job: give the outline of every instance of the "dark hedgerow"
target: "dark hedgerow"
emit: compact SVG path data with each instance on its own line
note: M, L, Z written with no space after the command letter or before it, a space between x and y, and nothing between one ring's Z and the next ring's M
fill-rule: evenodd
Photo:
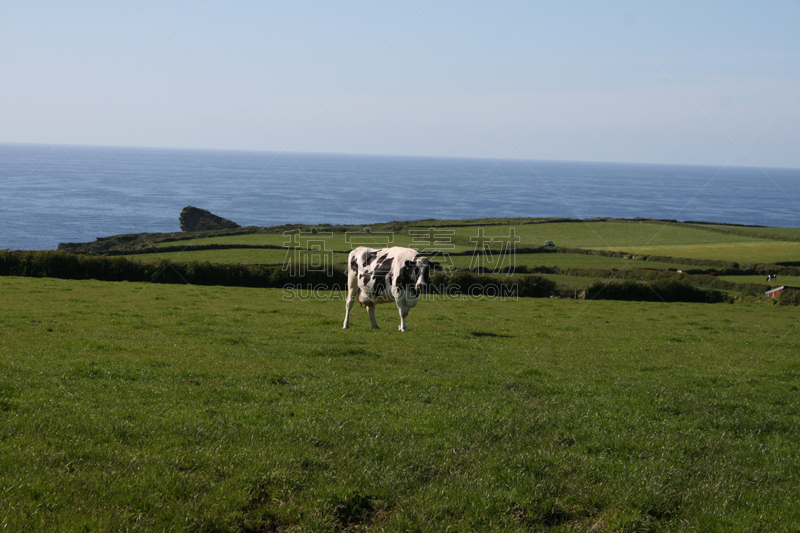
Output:
M150 281L149 277L153 275L153 266L131 261L120 257L110 258L99 256L86 256L57 251L0 251L0 275L11 275L31 277L50 277L66 279L97 279L109 281Z
M786 289L781 295L778 300L778 305L785 306L800 306L800 290L790 289Z
M506 297L549 297L557 291L557 285L554 281L535 275L526 275L510 278L477 275L471 272L458 272L450 276L439 274L431 278L427 292L433 294L448 294L452 295L461 294L473 296Z
M212 285L279 288L301 284L322 288L345 288L347 284L346 274L335 268L330 276L328 272L307 271L300 275L293 275L290 271L279 266L224 264L213 264L207 261L182 263L164 259L154 262L142 262L121 257L76 254L62 251L0 251L0 275L34 277L49 277L65 279L94 279L104 281L121 281L181 284ZM547 297L556 292L556 283L540 276L530 275L509 278L478 275L470 272L459 272L452 276L437 275L433 277L429 293L467 294L473 296L506 297Z
M660 280L648 284L633 281L611 282L595 282L586 290L586 299L621 300L634 301L716 303L728 301L729 297L721 291L701 289L684 282L673 280Z
M94 279L104 281L126 281L176 284L185 283L200 285L215 285L280 288L290 284L302 283L328 287L345 287L347 280L343 272L334 269L332 277L326 272L307 271L301 276L292 276L287 270L274 266L226 264L214 264L207 262L197 262L179 263L164 259L154 263L134 261L121 257L90 256L58 251L0 251L0 275L34 277L49 277L65 279Z

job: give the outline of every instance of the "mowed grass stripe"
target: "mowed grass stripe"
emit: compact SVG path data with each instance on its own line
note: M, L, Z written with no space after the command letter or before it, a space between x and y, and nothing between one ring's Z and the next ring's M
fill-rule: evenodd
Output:
M585 248L666 245L710 244L740 242L764 242L761 238L694 227L651 221L636 222L630 221L574 221L560 223L441 226L408 224L401 232L392 232L392 245L422 248L435 236L455 245L458 251L472 249L481 238L501 240L510 237L518 238L518 246L539 246L549 240L562 247ZM292 244L291 235L268 233L256 233L219 237L207 237L159 243L155 247L188 245L231 244L284 246ZM323 239L333 250L347 250L354 247L354 233L335 232L328 236L322 234L315 236L307 232L299 233L302 243L309 239ZM407 234L413 231L417 236Z
M579 221L556 223L490 226L483 228L485 236L501 238L512 234L520 239L519 245L541 246L545 241L553 241L556 246L568 248L596 248L659 245L680 245L759 241L758 237L752 237L652 221L641 222L623 221ZM454 227L449 229L455 232L453 238L455 242L468 243L479 236L479 227Z
M770 237L774 237L794 239L800 239L800 228L765 227L759 226L741 226L719 225L708 225L708 227L716 228L724 231L745 233Z
M786 261L795 262L800 258L800 242L772 241L762 241L709 244L693 244L674 246L668 245L646 246L631 246L623 249L627 252L639 255L649 255L675 257L694 259L706 259L738 262L743 269L745 265L772 264ZM608 250L619 251L620 248L602 247Z

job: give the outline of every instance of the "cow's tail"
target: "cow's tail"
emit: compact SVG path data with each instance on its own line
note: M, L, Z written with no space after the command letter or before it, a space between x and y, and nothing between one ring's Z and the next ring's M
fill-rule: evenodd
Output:
M354 258L354 252L350 252L348 259L348 264L347 268L348 276L346 306L345 318L343 324L343 328L345 329L349 328L350 322L350 313L354 302L357 297L358 285L358 270L353 268Z
M353 299L357 299L359 290L358 285L358 270L353 268L353 264L355 259L353 251L351 253L348 259L348 267L347 296L348 300Z

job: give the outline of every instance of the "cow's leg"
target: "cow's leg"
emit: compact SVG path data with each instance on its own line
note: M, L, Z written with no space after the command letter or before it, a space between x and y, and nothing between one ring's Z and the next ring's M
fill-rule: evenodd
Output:
M372 329L379 329L378 325L375 318L375 308L376 304L373 302L367 302L365 305L368 311Z
M397 299L396 301L398 309L400 316L400 323L398 329L404 332L408 330L406 324L405 319L408 315L410 308L406 305L402 299Z
M353 305L357 298L358 292L357 277L357 273L355 273L351 270L348 276L348 289L346 301L346 312L344 320L343 327L345 329L349 328L350 322L350 315Z
M348 295L346 301L346 311L344 320L343 325L343 329L348 329L350 325L350 313L356 298L354 295L351 295L351 291L348 291Z

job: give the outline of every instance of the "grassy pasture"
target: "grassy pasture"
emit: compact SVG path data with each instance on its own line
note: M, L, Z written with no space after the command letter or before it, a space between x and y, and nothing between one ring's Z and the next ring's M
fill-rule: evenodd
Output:
M800 239L800 228L765 227L739 226L719 225L707 224L708 227L720 229L728 231L770 236L793 239Z
M456 251L464 251L473 249L477 240L482 236L488 238L513 235L519 239L518 246L540 246L547 240L554 241L557 246L572 248L619 248L654 245L667 246L723 244L728 243L763 242L763 238L709 230L694 226L686 226L650 221L635 222L627 221L573 221L532 224L502 224L482 226L476 223L460 226L410 225L401 232L393 232L393 246L415 246L415 237L407 232L416 232L416 238L425 243L425 234L441 236L456 247ZM235 244L283 246L290 241L290 237L277 233L256 233L215 237L208 237L158 243L156 247L175 246L183 243L195 245L214 244ZM334 232L331 236L325 238L331 250L348 250L354 247L347 239L353 239L352 234ZM301 242L309 238L319 238L305 233L300 236ZM787 232L796 230L781 228Z
M795 287L800 287L800 277L780 275L776 279L769 281L763 276L746 275L748 276L720 276L719 278L723 280L738 283L761 283L769 285L774 288L785 285Z
M410 246L419 249L438 249L452 253L474 251L479 240L498 240L490 245L496 248L503 239L513 236L517 248L541 246L548 239L561 247L624 251L635 254L735 261L742 263L767 263L790 260L800 255L800 243L780 241L716 231L709 229L648 221L639 222L621 221L585 221L534 224L472 225L442 227L421 225L408 227L402 232L393 232L391 245ZM352 234L334 232L330 235L297 234L296 240L283 234L261 233L198 238L160 243L155 248L217 244L287 246L295 244L303 248L311 241L321 242L324 250L335 251L334 262L344 264L346 252L357 245ZM287 255L283 249L229 249L225 250L186 250L131 256L143 260L165 257L178 261L196 260L224 263L281 264ZM618 268L626 260L589 256L576 257L572 254L534 254L525 257L517 256L517 264L591 268ZM454 263L460 268L468 268L471 256L453 256ZM650 268L682 268L678 263L662 264L648 263Z
M154 244L156 248L179 246L183 244L192 245L209 245L214 244L237 245L255 245L260 246L267 245L284 247L292 245L292 236L279 233L254 233L214 237L189 238L176 241L171 241ZM348 250L356 247L348 239L348 234L339 232L328 235L324 233L313 234L307 233L298 234L297 242L304 246L307 240L324 240L328 249L337 250ZM401 232L391 232L391 245L400 246L411 246L414 238Z
M769 264L784 261L797 261L800 256L800 242L759 240L752 242L740 242L705 244L689 244L674 246L668 245L634 246L622 248L624 251L635 254L654 255L698 259L707 259L731 261L737 262L742 266L749 263L756 264ZM603 249L619 251L618 247L600 247Z
M352 330L341 331L344 304L338 294L291 294L276 290L56 280L0 277L0 488L0 529L12 531L607 531L796 531L800 526L800 450L800 361L796 309L774 306L675 304L537 299L430 299L411 311L408 334L397 333L397 310L383 305L376 313L383 330L370 331L365 310L356 307Z
M547 240L553 240L559 247L604 250L631 254L735 262L742 266L796 261L800 255L800 243L741 233L751 230L759 234L789 237L799 230L791 228L754 228L734 227L729 231L720 231L713 225L685 225L651 221L622 221L608 220L543 222L533 223L529 220L494 219L485 221L426 221L397 224L402 230L382 234L391 236L390 244L415 247L429 251L438 249L451 254L465 253L469 255L451 255L449 264L438 256L445 266L462 270L477 266L492 270L502 261L502 269L512 265L533 268L538 266L627 271L639 269L695 269L707 267L679 262L638 261L622 258L570 253L516 253L512 256L497 254L497 248L506 239L513 236L517 249L539 247ZM323 258L342 270L346 265L347 251L359 244L356 240L366 236L353 232L312 233L308 228L289 233L250 233L196 238L189 235L183 240L158 243L155 248L163 251L167 245L171 250L127 256L140 261L154 261L165 258L178 262L201 261L224 263L281 265L291 256L291 260L303 262L311 256L321 257L318 252L290 251L282 246L316 247L333 253ZM566 288L585 288L595 281L594 277L555 275L544 275ZM280 248L266 249L242 248L174 251L174 247L199 245L256 246L274 246ZM472 254L481 238L495 248L494 255L474 258ZM749 277L724 278L728 281L761 284L763 275ZM793 283L784 275L780 282Z
M488 226L484 228L485 235L500 237L509 235L509 231L513 228L515 235L520 238L520 245L540 246L547 240L553 241L557 246L571 248L587 248L624 249L635 246L660 245L702 245L723 243L759 241L758 237L751 237L653 221L632 222L628 221L577 221L573 222ZM468 243L479 236L477 226L447 228L455 232L453 239L456 242Z
M509 256L502 258L497 254L485 257L480 264L491 269L497 261L503 261L505 266L513 265L538 266L558 266L562 268L590 268L605 269L616 268L620 269L633 268L687 268L687 265L679 263L649 262L634 261L627 259L594 255L563 253L514 253L512 262ZM200 261L208 261L212 263L283 265L287 258L287 250L271 249L240 249L204 250L194 250L128 255L129 259L144 261L155 261L166 258L177 262ZM450 255L451 266L461 269L467 269L478 264L471 255ZM334 264L344 268L347 260L347 253L332 253ZM310 256L311 252L299 251L299 258ZM436 260L443 261L440 255Z
M557 266L561 268L608 269L656 268L661 269L678 268L687 268L687 265L679 263L670 263L651 261L646 262L614 257L609 257L594 255L567 253L515 253L514 258L515 265L524 265L529 267L540 266ZM452 262L457 268L464 269L469 268L473 261L473 256L451 256ZM488 268L492 266L492 261L501 261L501 256L495 255L485 259Z

